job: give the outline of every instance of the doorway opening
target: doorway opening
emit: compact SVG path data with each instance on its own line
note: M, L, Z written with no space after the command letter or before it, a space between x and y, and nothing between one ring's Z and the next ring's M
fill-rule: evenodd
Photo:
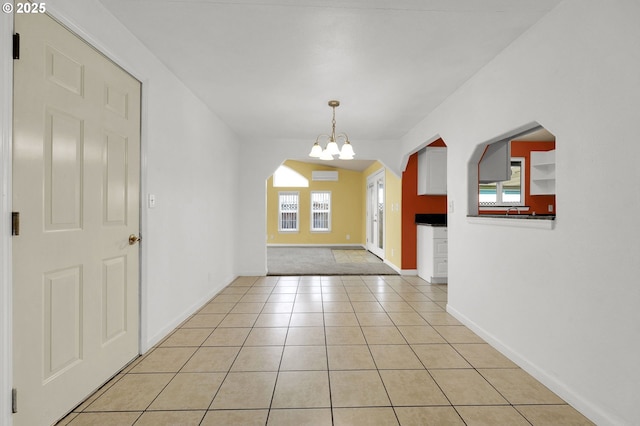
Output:
M366 239L366 249L381 259L384 259L385 239L385 171L381 170L372 175L367 177L366 223L367 230Z
M331 163L305 160L286 160L266 182L267 274L272 275L376 275L397 274L396 270L385 262L385 221L388 215L385 211L384 183L385 167L377 161L344 161ZM367 207L369 198L367 185L368 177L381 172L382 179L376 183L375 216L376 235L371 251L368 246L367 235L371 230L368 211L374 212ZM295 179L289 181L281 179L284 172ZM399 248L394 254L400 255Z

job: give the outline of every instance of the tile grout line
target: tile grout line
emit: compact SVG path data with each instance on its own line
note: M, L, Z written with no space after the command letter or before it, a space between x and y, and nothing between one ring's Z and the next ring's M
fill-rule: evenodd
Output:
M240 349L235 357L233 362L229 366L229 368L225 374L212 398L204 412L203 416L200 420L199 424L203 424L202 423L215 399L228 375L230 371L231 367L239 355ZM225 315L222 319L203 341L199 347L189 359L182 367L181 370L182 370L198 351L211 336L213 333L229 314L240 302L241 297ZM232 286L233 282L221 290L223 291ZM207 304L212 303L217 295L210 300ZM201 312L202 308L193 315L197 315ZM243 297L247 292L248 290L243 293ZM248 338L248 334L246 340Z
M432 380L449 403L449 406L453 408L458 416L463 422L466 426L466 423L458 411L455 407L450 399L433 376L430 371L419 356L415 352L415 351L405 338L405 341L407 341L408 346L412 352L418 359L418 360L424 368L427 373ZM418 313L412 305L411 307L415 313ZM447 341L442 335L443 340ZM394 413L396 412L395 407L394 407ZM427 324L431 325L425 320ZM402 335L401 331L398 332ZM446 343L451 345L448 342ZM437 332L437 330L433 329ZM422 292L419 293L423 294ZM427 297L429 296L424 295Z
M320 284L322 309L323 332L324 334L324 344L326 361L327 373L328 384L330 413L331 417L331 424L334 425L335 423L333 402L333 398L331 386L331 370L329 364L329 359L327 335L327 329L325 313L324 306L324 295L322 291L322 280L320 280Z
M280 371L285 348L286 348L286 342L288 335L291 322L291 318L293 313L293 311L295 304L295 299L297 296L297 291L299 287L299 278L296 285L296 297L294 297L294 305L292 306L292 310L289 317L289 321L287 326L287 330L284 341L282 347L282 351L280 355L280 360L278 365L278 369L276 373L276 380L275 380L269 407L268 406L267 417L265 421L265 426L268 424L271 414L272 409L279 377L280 377ZM272 296L273 292L270 293ZM280 282L280 280L277 281Z
M379 311L357 311L351 296L357 299L359 294L369 294L375 299L371 301L381 306L383 312L393 327L400 335L405 343L387 344L408 347L411 352L418 360L448 402L448 405L431 405L434 406L451 407L461 421L466 424L457 407L509 407L530 425L532 423L515 404L510 402L496 386L492 384L480 370L523 370L517 366L511 368L507 367L494 367L481 368L480 364L473 364L453 345L475 345L488 344L484 342L463 342L454 343L445 338L444 329L438 330L432 322L436 321L440 327L454 327L454 324L448 324L445 318L435 317L431 321L425 316L432 311L419 311L411 302L418 303L422 302L419 294L432 303L446 303L446 301L438 302L428 296L426 291L429 287L413 283L401 277L389 277L380 277L366 280L361 277L359 283L355 280L348 282L342 276L337 279L320 280L320 289L322 324L322 328L324 335L324 351L326 359L326 367L329 390L329 407L332 425L335 421L334 416L333 396L331 386L331 374L332 370L329 365L329 348L327 332L329 328L326 318L326 314L343 312L332 308L329 312L325 311L325 295L330 299L326 303L335 303L350 302L345 307L349 306L355 318L359 330L363 337L375 369L382 384L397 422L400 423L400 418L396 408L405 407L404 405L396 407L391 399L386 385L383 380L379 363L373 355L371 339L366 337L359 313L375 313ZM413 321L412 317L402 318L403 313L417 314L444 342L439 344L445 344L469 364L469 368L441 368L445 370L458 370L473 371L481 377L484 383L489 385L505 402L492 404L461 404L455 406L434 377L431 370L439 369L429 369L399 327L407 321ZM249 285L241 285L235 286L247 288L241 294L239 289L226 295L237 295L238 299L233 304L231 308L227 311L199 345L160 346L181 330L201 329L211 327L183 327L194 317L202 312L201 308L179 325L176 329L160 342L146 355L133 360L110 379L94 393L98 392L112 380L116 377L121 376L111 384L80 411L71 411L69 415L75 415L67 421L73 422L79 415L90 413L131 412L138 412L138 410L122 410L86 412L92 406L114 386L127 376L166 373L152 371L136 373L132 371L146 359L159 349L180 348L196 348L181 365L176 372L165 372L173 375L146 407L141 411L133 421L135 425L140 422L145 413L169 411L202 411L197 409L148 410L162 394L174 381L199 350L205 347L205 343L239 304L252 302L242 302L242 298L248 295L251 289L261 287L256 284L262 281L259 276ZM276 290L279 286L286 287L288 283L280 277L273 286L267 285L272 290L268 292L255 294L266 294L267 297L252 323L238 350L230 364L209 404L200 420L201 425L210 411L245 410L255 410L247 408L222 408L218 410L213 410L212 405L230 374L234 364L237 360L240 353L247 343L252 333L257 330L276 327L266 322L263 327L256 327L261 314L265 314L268 303L280 303L280 301L269 302L270 298L277 294L289 294L287 293L277 293ZM289 316L277 370L273 389L265 423L269 422L273 408L277 386L284 360L284 353L287 347L286 343L291 330L296 302L304 303L298 298L305 294L316 294L312 293L301 293L301 277L297 277L295 294ZM385 307L382 303L386 301L392 303L401 301L411 307L411 311L398 310L399 315L394 320L395 306ZM519 406L569 406L565 401L557 403L537 403L519 404ZM285 408L289 410L324 408L324 407L305 407ZM352 409L365 408L374 408L379 406L374 405L370 406L344 407ZM384 327L384 325L376 325L375 321L369 326L373 328ZM264 347L274 346L267 342L257 346ZM205 306L213 302L220 293L206 303ZM434 312L447 314L439 304L440 310ZM372 371L367 368L361 368L353 371ZM433 289L446 294L448 293L437 287ZM345 343L338 346L349 346L348 340L344 340ZM367 288L365 292L358 288L363 285ZM335 324L335 327L345 326L344 323ZM223 291L234 285L232 281ZM303 316L312 312L298 312ZM384 300L387 294L391 296L389 300ZM78 405L78 407L86 403L86 399ZM425 343L424 345L433 345L437 343ZM299 327L308 326L305 322ZM414 407L426 407L419 404ZM403 309L399 304L397 309ZM388 343L378 343L383 346ZM317 371L315 370L299 370L303 371ZM225 328L239 328L234 326ZM457 340L454 333L453 340ZM395 296L401 299L396 301ZM437 299L442 298L436 294ZM411 326L420 324L407 324ZM276 311L268 313L279 313ZM65 416L62 420L69 418ZM464 324L459 327L464 328Z
M377 373L386 395L389 401L390 407L394 414L395 418L400 426L401 423L390 395L386 385L380 372L380 370L373 354L370 343L365 334L359 319L357 315L356 315L359 325L360 330L364 337L367 348L372 359ZM388 314L382 305L381 305L385 313L388 317ZM352 304L352 309L356 310L354 309ZM372 291L369 289L370 293ZM389 318L393 322L394 321Z
M203 424L202 423L211 409L212 406L222 387L226 380L229 376L231 369L233 365L237 359L248 338L250 331L244 339L243 342L235 356L232 362L230 363L226 373L224 374L224 378L222 379L218 388L214 394L210 403L205 411L205 413L199 424ZM235 307L241 301L237 301L231 309L225 315L222 320L218 324L214 330L219 328L219 326ZM214 303L216 297L214 297L206 304ZM253 287L258 280L256 279L249 288L253 288ZM226 289L233 284L233 282L224 288Z
M419 357L418 358L421 363L425 368L425 370L429 375L442 394L447 400L457 415L464 424L467 425L467 423L462 416L449 397L442 388L440 384L436 381L432 374L430 370ZM455 350L449 341L434 327L425 319L425 320L442 339L451 347ZM410 344L409 346L413 353L417 356L413 348ZM434 300L425 295L430 300L434 303ZM421 295L425 293L420 292ZM422 315L420 315L423 319Z

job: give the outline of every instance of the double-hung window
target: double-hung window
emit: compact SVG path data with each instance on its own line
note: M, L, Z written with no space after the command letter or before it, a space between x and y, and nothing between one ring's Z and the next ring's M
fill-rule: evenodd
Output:
M299 232L299 192L279 192L279 232Z
M509 180L489 183L481 183L479 186L479 207L508 206L523 206L525 202L524 196L525 192L524 188L525 184L524 174L524 158L512 157L510 162L511 176Z
M331 192L325 191L311 191L311 232L329 232L331 229Z

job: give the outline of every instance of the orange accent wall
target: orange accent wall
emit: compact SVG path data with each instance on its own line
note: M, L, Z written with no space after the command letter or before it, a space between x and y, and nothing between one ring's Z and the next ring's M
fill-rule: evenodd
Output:
M405 170L402 175L402 270L408 270L417 269L417 229L415 223L415 215L419 213L447 214L447 195L418 195L418 154L414 153L409 159ZM434 146L447 147L442 139L439 139L428 146Z
M529 207L529 211L523 212L523 214L532 214L534 211L537 214L556 214L556 199L555 195L530 195L530 178L531 174L530 155L531 151L547 151L555 149L555 141L542 141L538 142L532 141L519 141L513 140L511 143L511 157L521 157L525 158L525 177L526 181L525 188L525 204ZM480 214L492 214L491 210L485 210ZM548 211L548 205L553 205L553 212Z

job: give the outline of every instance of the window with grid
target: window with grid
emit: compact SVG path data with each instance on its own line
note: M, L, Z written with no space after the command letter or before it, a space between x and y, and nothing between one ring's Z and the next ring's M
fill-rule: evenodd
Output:
M330 231L331 207L331 193L327 191L320 192L311 192L311 231L326 232Z
M299 192L279 192L279 232L297 232L299 229Z
M521 206L525 205L524 194L524 188L525 184L524 175L524 158L511 158L511 177L508 181L488 183L481 183L479 186L479 207L508 206Z

